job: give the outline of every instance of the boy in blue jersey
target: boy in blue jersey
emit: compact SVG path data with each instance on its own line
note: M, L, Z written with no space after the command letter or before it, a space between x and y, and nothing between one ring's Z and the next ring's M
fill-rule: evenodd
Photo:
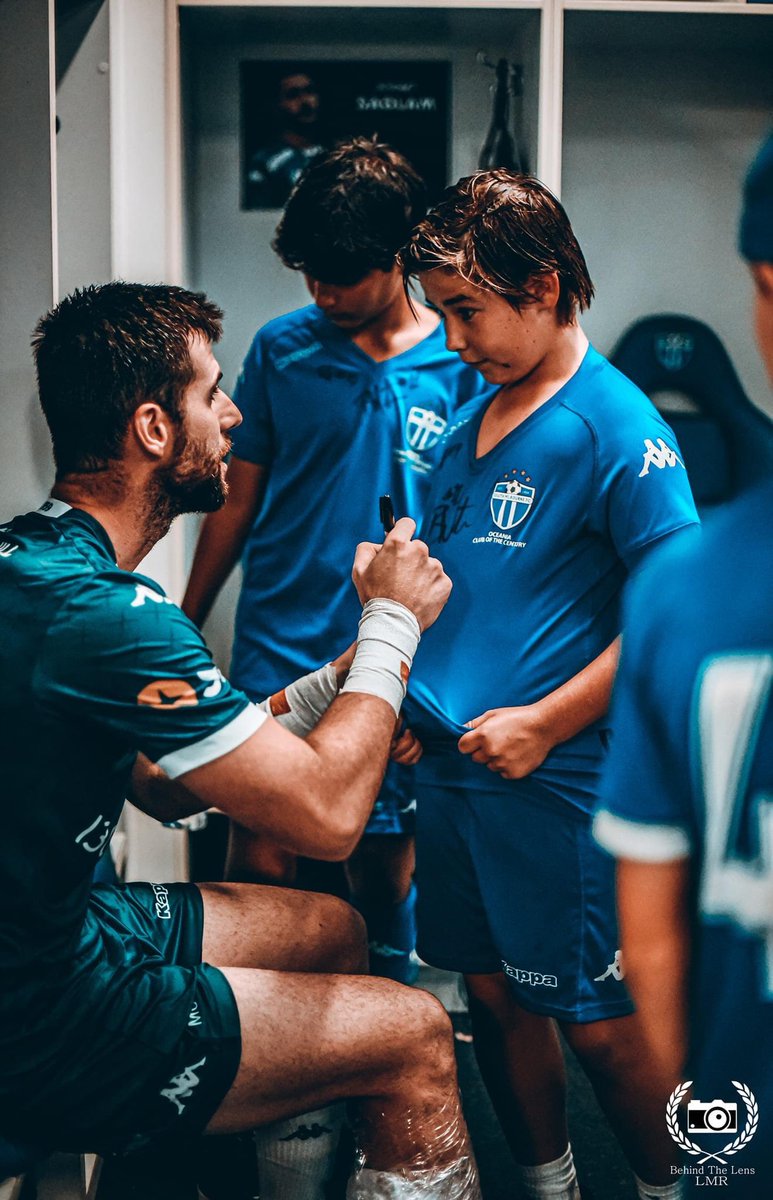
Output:
M618 892L623 946L632 992L646 1028L650 1050L669 1079L673 1101L691 1102L682 1128L690 1142L720 1156L707 1162L691 1157L689 1184L722 1186L728 1197L769 1197L773 1192L773 849L770 813L773 779L773 557L771 548L772 480L721 511L708 523L698 544L685 553L664 551L628 594L622 661L613 709L615 733L594 831L599 839L618 859ZM740 246L754 278L757 339L773 384L773 139L767 139L747 177Z
M241 554L244 574L237 612L231 676L254 699L275 691L289 675L319 666L331 641L347 638L357 615L346 563L351 543L380 536L377 496L390 493L397 513L421 514L440 439L462 403L481 391L481 377L446 349L437 315L423 305L409 306L394 257L425 210L425 186L406 160L387 146L361 137L328 152L304 173L285 210L273 245L286 266L303 272L315 303L271 322L258 332L245 360L234 397L245 418L234 436L227 505L204 522L182 608L199 626L204 622L214 597ZM402 762L391 763L364 839L349 865L354 900L368 923L372 971L406 982L414 977L413 809L412 744L409 740L397 750ZM230 878L292 883L296 861L267 839L256 839L233 827L227 874Z
M564 1065L555 1022L579 1058L635 1170L640 1196L672 1196L668 1170L674 1151L662 1124L663 1086L646 1059L639 1023L625 990L617 945L612 868L592 841L589 822L608 735L607 707L617 655L618 603L623 581L661 540L698 520L675 436L645 396L590 347L577 319L593 294L584 258L562 207L539 181L497 169L462 180L421 223L402 254L406 276L419 275L429 301L444 315L447 344L492 385L470 420L445 440L425 512L424 535L446 562L455 586L444 620L412 677L408 720L425 746L418 768L417 865L419 952L430 963L465 974L478 1062L517 1163L516 1179L524 1197L575 1199L579 1194L565 1120Z
M335 1141L342 1097L357 1096L366 1166L349 1182L350 1199L412 1197L478 1200L479 1193L458 1100L450 1026L431 998L385 980L357 978L366 966L360 917L335 898L238 885L146 884L91 888L94 866L107 847L127 794L162 821L215 806L257 832L266 832L295 852L340 861L357 842L379 787L418 636L442 608L451 584L403 519L381 545L360 544L352 574L364 604L356 649L258 707L219 674L198 631L154 581L134 570L180 512L212 510L224 501L224 459L240 413L222 389L212 345L220 336L222 313L206 298L179 288L115 282L69 295L39 323L34 340L41 403L51 432L58 474L51 496L39 510L10 520L0 536L0 656L0 755L3 765L0 854L0 1108L2 1137L47 1149L119 1151L143 1142L269 1126L273 1165L260 1187L265 1200L322 1200L323 1184L313 1167Z

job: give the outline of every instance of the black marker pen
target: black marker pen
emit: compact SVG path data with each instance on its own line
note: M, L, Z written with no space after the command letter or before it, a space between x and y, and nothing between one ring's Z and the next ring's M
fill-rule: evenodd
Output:
M386 536L394 527L395 523L395 517L391 498L389 494L385 494L379 497L379 517Z

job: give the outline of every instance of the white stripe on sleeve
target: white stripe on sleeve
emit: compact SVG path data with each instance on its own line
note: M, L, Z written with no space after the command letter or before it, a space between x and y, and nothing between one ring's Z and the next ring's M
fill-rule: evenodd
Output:
M607 810L600 810L593 820L593 833L597 842L615 857L636 861L657 863L674 861L690 857L692 850L690 839L683 827L635 822L618 816Z
M177 778L185 773L225 755L246 741L267 719L267 714L251 703L238 716L225 726L214 733L195 743L174 751L159 759L157 764L172 779Z

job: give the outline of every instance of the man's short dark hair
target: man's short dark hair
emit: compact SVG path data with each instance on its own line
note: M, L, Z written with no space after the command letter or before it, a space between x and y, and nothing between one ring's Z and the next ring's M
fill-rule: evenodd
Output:
M100 471L119 458L130 418L140 403L154 399L174 418L179 420L183 393L194 377L189 350L191 336L199 334L214 344L222 335L222 310L203 295L174 286L137 284L120 281L75 290L37 323L32 342L36 364L40 402L50 430L58 479L68 474Z
M563 207L542 182L533 177L499 169L469 175L447 190L439 203L424 218L399 256L406 279L437 268L453 270L468 282L501 295L517 310L535 299L534 286L539 277L556 271L561 289L556 315L563 325L572 321L578 308L582 311L589 306L594 290L583 255Z
M419 174L399 152L373 139L357 137L322 154L306 168L290 196L272 244L285 266L301 271L320 282L343 285L356 283L372 270L390 271L394 266L396 254L426 210L426 188Z

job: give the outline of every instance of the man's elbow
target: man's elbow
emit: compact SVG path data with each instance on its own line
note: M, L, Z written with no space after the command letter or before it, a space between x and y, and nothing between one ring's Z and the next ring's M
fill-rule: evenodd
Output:
M304 851L307 856L317 858L323 861L338 862L347 860L354 851L360 839L362 832L362 821L355 824L336 818L328 821L320 827L317 834L316 847L313 851Z
M305 856L331 862L341 862L349 858L359 842L368 814L343 812L342 797L337 797L334 803L322 804L316 809L304 840L307 844L298 852Z

